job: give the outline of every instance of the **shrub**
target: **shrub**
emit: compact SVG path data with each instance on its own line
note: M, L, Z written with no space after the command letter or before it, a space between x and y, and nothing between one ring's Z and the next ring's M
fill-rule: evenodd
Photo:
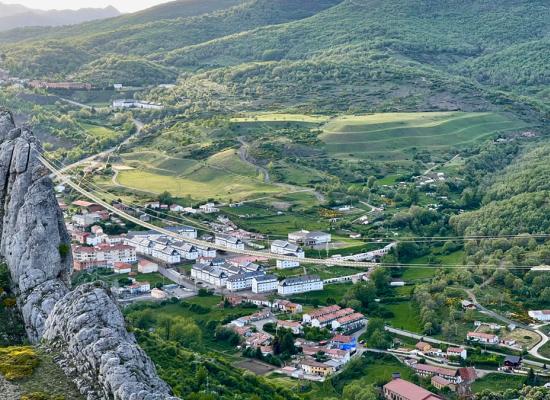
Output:
M5 348L0 348L0 373L8 380L16 380L31 376L34 370L39 365L39 359L35 350L31 347L7 347Z
M61 243L58 248L59 249L59 253L62 259L65 259L69 253L70 249L70 245L65 243Z

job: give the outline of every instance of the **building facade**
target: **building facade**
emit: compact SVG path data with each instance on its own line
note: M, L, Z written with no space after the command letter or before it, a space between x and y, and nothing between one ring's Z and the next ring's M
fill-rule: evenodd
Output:
M279 294L285 296L294 294L299 293L303 293L311 291L316 291L323 290L323 282L319 276L313 275L303 275L305 276L287 278L280 282L277 289Z

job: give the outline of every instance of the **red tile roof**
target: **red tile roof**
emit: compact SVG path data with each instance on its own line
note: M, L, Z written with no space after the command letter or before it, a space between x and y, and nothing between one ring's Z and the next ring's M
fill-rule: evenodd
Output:
M317 318L323 315L331 313L340 310L340 307L337 305L333 305L331 306L325 307L315 310L312 311L308 313L311 318Z
M339 335L335 335L332 339L333 342L344 343L349 343L353 341L353 337L351 336L343 335L337 334Z
M463 381L470 382L476 381L477 375L475 368L469 367L464 367L458 369L459 376L461 377Z
M467 337L474 337L488 339L496 339L497 337L497 335L487 333L479 332L468 332Z
M433 374L448 376L455 376L457 373L457 371L452 369L425 364L416 364L412 367L418 371L425 372Z
M395 379L387 383L384 387L384 392L389 391L397 394L404 399L411 400L443 400L440 396L436 395L421 387L409 382L402 379Z

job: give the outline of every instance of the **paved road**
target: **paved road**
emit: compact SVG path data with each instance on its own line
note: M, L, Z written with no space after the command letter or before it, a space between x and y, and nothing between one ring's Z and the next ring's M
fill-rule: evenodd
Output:
M244 162L249 164L255 167L257 171L261 172L264 178L265 183L271 183L269 172L266 168L260 165L256 164L250 156L249 151L249 145L241 136L236 139L240 142L241 146L238 151L239 158Z
M548 336L545 334L539 329L536 329L533 331L540 335L542 339L539 343L529 350L529 353L534 356L543 359L550 362L550 358L543 356L539 353L540 348L544 346L549 340Z
M170 280L186 288L196 292L197 290L194 284L190 281L174 270L165 268L159 265L159 273Z
M543 332L539 329L533 329L532 327L522 323L514 321L495 312L485 307L478 302L476 297L472 290L466 290L467 293L471 300L476 306L482 312L490 316L507 324L514 324L517 326L537 334L542 338L535 346L528 350L529 354L535 357L548 361L550 361L550 358L544 356L539 353L540 348L541 348L550 340L548 336ZM485 285L488 281L484 282Z
M480 311L492 317L493 318L505 323L508 325L513 324L524 329L528 330L533 331L533 329L527 325L510 319L495 312L485 307L478 302L476 297L472 290L468 289L465 290L469 297L472 302Z
M77 167L94 161L99 158L109 157L113 153L117 152L124 145L128 144L132 140L138 136L139 136L143 129L144 125L142 122L134 118L132 120L136 128L135 133L131 135L122 142L110 148L99 153L95 154L71 164L64 167L59 170L64 173ZM58 97L61 101L90 110L93 107L88 105L64 98Z
M463 347L468 349L472 349L472 346L466 346L463 344L454 343L441 340L427 336L424 336L411 332L386 326L386 331L408 337L416 339L421 339L426 342L430 343L451 345L457 347ZM524 359L522 363L543 368L542 367L547 364L540 362ZM490 350L485 350L489 353L503 356L503 353L498 352ZM536 357L540 356L532 354ZM503 350L507 350L504 347ZM547 358L541 357L543 359Z

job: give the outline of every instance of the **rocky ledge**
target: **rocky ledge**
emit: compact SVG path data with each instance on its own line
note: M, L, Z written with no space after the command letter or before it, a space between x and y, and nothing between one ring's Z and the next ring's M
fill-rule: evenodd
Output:
M72 264L69 238L48 171L40 162L37 156L41 150L40 144L29 129L15 127L12 113L0 108L0 216L1 220L0 253L7 263L30 341L50 347L62 355L58 362L68 376L74 380L82 394L89 400L111 399L120 400L176 400L167 384L158 377L153 363L138 345L133 335L127 332L122 314L109 289L100 284L83 285L71 291L69 278Z

